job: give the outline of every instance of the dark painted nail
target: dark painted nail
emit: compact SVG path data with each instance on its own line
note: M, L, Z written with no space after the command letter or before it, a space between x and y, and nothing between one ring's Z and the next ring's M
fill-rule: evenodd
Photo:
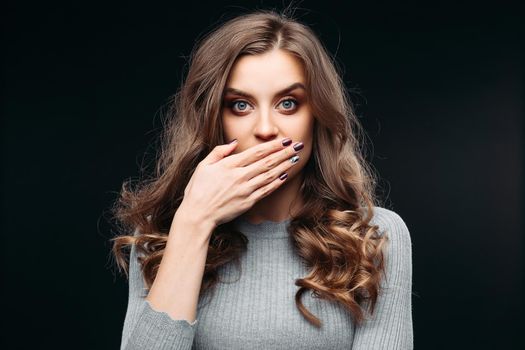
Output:
M289 146L292 142L291 138L286 138L282 140L282 145L285 146Z
M280 181L281 180L285 180L287 178L288 174L285 172L283 173L279 176Z
M301 150L304 146L302 142L297 142L293 147L295 151L297 151Z

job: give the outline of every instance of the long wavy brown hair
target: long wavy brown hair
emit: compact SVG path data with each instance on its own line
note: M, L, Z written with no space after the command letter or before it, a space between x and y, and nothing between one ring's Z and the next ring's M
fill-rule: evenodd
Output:
M313 297L337 301L349 311L354 321L359 325L366 317L365 312L373 313L379 293L385 262L383 247L389 236L379 234L379 226L369 224L373 216L373 207L378 205L375 193L377 178L365 158L365 134L354 112L349 93L343 83L337 61L333 60L312 30L288 13L260 9L230 19L198 40L189 58L190 63L187 76L171 100L163 122L164 127L160 136L160 150L155 159L155 170L135 183L130 180L124 181L118 198L110 211L123 234L112 238L114 256L120 270L128 276L128 249L135 244L145 282L149 289L155 278L165 248L172 219L183 198L184 189L197 165L216 145L225 143L221 121L223 90L233 64L240 55L258 55L277 48L299 57L305 67L307 94L315 120L312 155L303 169L304 177L300 192L306 205L291 220L288 229L294 248L309 269L308 275L294 281L298 288L295 299L298 309L307 320L319 328L322 322L305 308L300 297L309 289ZM214 288L220 280L218 271L221 266L238 261L248 243L246 237L229 222L216 226L210 240L200 294Z

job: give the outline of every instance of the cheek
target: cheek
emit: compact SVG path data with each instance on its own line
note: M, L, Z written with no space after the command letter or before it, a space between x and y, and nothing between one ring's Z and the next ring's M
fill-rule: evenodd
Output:
M223 117L222 120L222 125L224 136L226 141L230 140L236 137L237 132L236 131L235 124L231 119L227 117Z
M294 141L301 141L305 144L305 149L312 146L313 134L313 125L310 120L303 120L300 125L295 125L294 129L296 138L295 137Z
M222 122L223 134L225 142L229 142L235 138L238 140L238 144L236 148L230 154L234 154L242 152L245 148L247 131L248 129L237 120L235 120L227 116L222 118Z

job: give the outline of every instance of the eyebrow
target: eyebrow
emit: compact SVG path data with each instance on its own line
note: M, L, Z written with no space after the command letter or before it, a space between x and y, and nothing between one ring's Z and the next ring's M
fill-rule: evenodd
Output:
M278 91L276 95L283 95L288 93L296 89L301 89L306 90L305 86L301 83L297 82L279 91ZM248 93L234 88L229 87L224 90L225 91L224 95L231 94L242 96L249 98L254 97Z

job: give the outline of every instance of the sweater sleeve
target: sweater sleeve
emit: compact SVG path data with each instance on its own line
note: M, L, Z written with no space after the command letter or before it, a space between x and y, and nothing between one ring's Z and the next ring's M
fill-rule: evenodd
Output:
M177 320L173 319L165 312L155 310L149 302L145 299L147 292L137 256L136 248L133 244L130 254L128 305L124 322L120 350L150 349L158 350L165 349L191 349L195 334L195 330L198 320L190 323L186 320ZM133 235L137 235L136 229Z
M388 237L385 261L385 271L386 279L382 279L381 289L374 312L362 325L355 327L352 350L395 349L413 349L412 304L411 300L412 288L412 254L410 234L406 224L398 214L385 208L375 207L376 213L373 220L380 228L380 232L386 233Z

